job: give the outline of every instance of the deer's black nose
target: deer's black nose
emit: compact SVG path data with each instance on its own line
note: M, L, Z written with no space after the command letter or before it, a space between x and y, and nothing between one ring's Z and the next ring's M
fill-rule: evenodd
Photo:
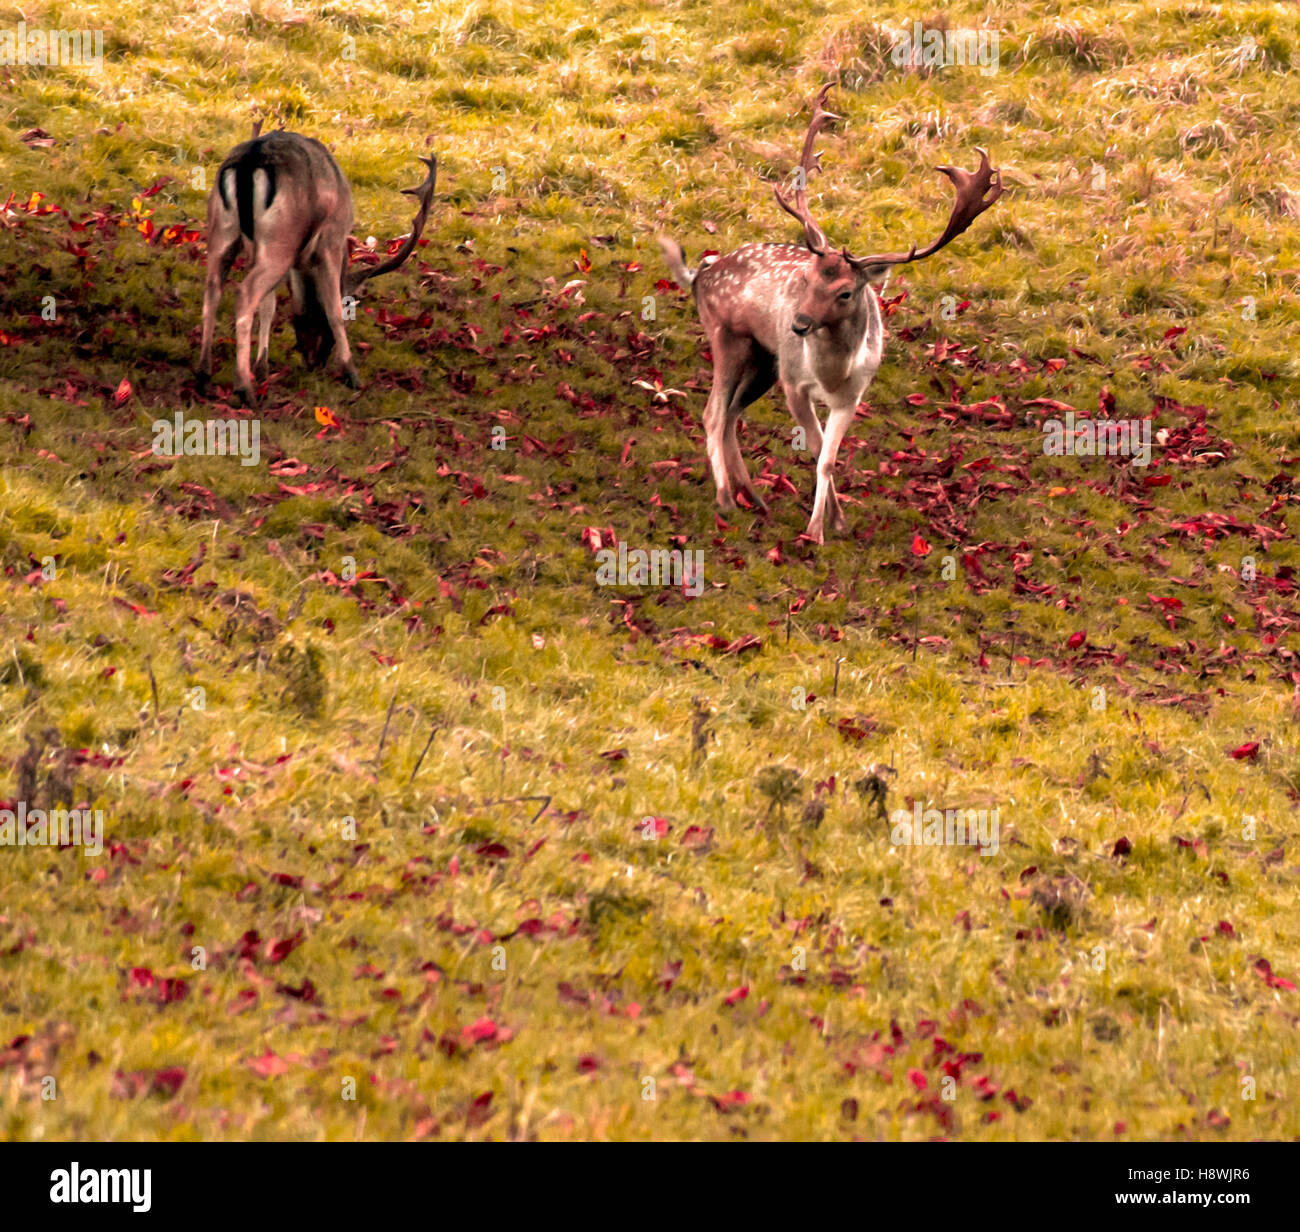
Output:
M793 332L800 336L806 335L813 327L813 321L807 316L803 314L795 315L792 325Z

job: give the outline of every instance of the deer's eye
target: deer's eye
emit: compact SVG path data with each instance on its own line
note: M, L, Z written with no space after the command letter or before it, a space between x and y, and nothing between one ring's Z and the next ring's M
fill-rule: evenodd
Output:
M846 302L852 298L853 292L849 290L847 290L840 293L837 298L842 302Z

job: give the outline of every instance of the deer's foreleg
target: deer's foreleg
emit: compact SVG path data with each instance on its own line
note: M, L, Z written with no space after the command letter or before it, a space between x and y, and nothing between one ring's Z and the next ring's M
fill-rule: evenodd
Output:
M788 407L798 426L804 430L806 447L816 461L820 456L823 446L823 432L810 398L805 391L794 385L786 385L785 390ZM828 488L827 505L833 529L840 531L845 529L846 521L832 477Z
M817 462L817 483L812 514L806 533L818 544L824 543L824 521L833 490L833 475L836 458L842 441L856 413L856 402L852 405L840 405L832 407L828 415Z
M341 273L347 250L323 243L312 259L308 274L313 283L317 299L328 323L347 382L352 389L360 386L359 376L353 363L344 324L341 296Z

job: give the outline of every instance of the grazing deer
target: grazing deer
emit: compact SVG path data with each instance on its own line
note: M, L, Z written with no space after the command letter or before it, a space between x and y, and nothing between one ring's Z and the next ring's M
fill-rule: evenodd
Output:
M422 158L429 172L420 188L403 190L420 201L409 235L395 254L376 264L347 271L348 241L354 220L350 184L325 146L315 139L280 130L260 136L258 124L252 139L237 146L222 163L207 205L208 269L204 297L201 351L196 380L201 393L211 377L213 332L223 284L240 252L250 254L251 262L236 297L236 391L247 404L255 401L250 364L252 319L259 315L257 370L259 380L267 377L269 340L277 289L287 276L291 293L296 344L309 368L321 368L336 347L347 381L355 389L359 382L344 328L342 297L353 295L367 279L398 269L414 250L426 223L436 179L436 158Z
M829 508L833 528L842 532L846 524L832 477L840 444L881 361L884 329L872 281L882 278L890 267L930 257L963 232L1003 193L1001 178L981 148L981 166L972 173L949 165L936 168L954 184L957 198L946 228L937 240L920 251L859 257L834 251L808 210L807 177L820 168L812 149L819 131L835 117L823 109L830 84L817 95L797 171L793 205L779 188L774 190L779 205L804 225L804 246L754 242L706 263L697 272L687 268L684 250L665 235L658 238L678 285L693 292L712 353L714 377L704 417L708 453L720 508L735 509L738 492L761 511L767 508L753 488L738 445L736 427L742 411L780 380L791 412L817 458L816 493L806 535L819 544L824 541L824 521ZM824 434L812 405L814 399L829 408Z

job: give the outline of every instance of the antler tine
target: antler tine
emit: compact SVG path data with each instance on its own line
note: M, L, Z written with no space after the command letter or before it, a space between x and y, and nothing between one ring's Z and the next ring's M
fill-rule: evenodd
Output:
M404 194L416 197L419 202L419 208L412 222L410 233L396 253L374 266L361 268L350 272L345 280L345 293L353 293L368 279L393 271L404 264L416 247L426 224L436 184L437 160L435 156L419 158L429 169L425 181L418 187L401 190Z
M813 102L813 112L805 138L800 161L793 206L779 188L774 187L774 193L780 206L804 225L806 244L812 252L820 254L830 246L824 233L811 216L807 201L807 182L813 172L821 170L819 159L813 149L816 138L826 123L842 118L824 110L824 103L833 83L826 83Z
M923 259L934 254L963 232L1002 195L1003 187L1000 171L991 167L989 156L983 148L976 147L981 159L979 168L972 172L948 164L935 168L952 182L956 190L956 198L947 225L938 239L919 252L914 243L909 252L858 257L846 255L851 264L858 268L891 266Z

